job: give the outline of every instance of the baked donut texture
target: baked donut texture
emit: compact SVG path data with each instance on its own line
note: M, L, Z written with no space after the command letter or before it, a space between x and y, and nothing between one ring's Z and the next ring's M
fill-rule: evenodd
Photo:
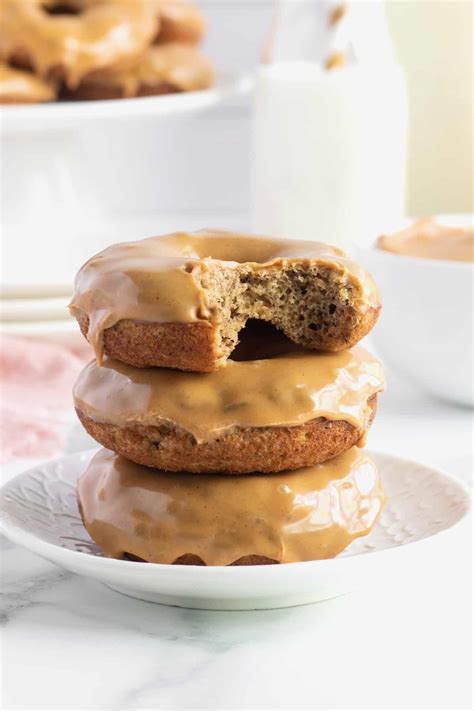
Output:
M170 474L138 466L106 450L97 452L77 486L77 498L85 528L107 556L167 564L212 565L283 563L332 558L346 548L351 541L370 532L384 505L384 495L375 466L361 450L354 448L322 465L298 471L269 476L248 475L233 479L209 474L193 477L186 473Z
M0 4L0 57L31 67L40 77L47 78L52 76L63 79L68 87L72 89L78 86L81 80L91 72L108 67L123 67L138 59L150 44L158 29L159 23L155 4L149 0L84 0L60 2L49 2L45 0L2 0Z
M63 94L68 98L80 100L103 99L110 99L139 96L147 96L171 93L203 90L209 88L214 82L214 72L212 64L196 47L179 42L150 47L136 64L126 69L113 69L91 72L74 91L67 91Z
M308 467L322 463L356 445L367 432L343 420L333 421L321 417L307 423L290 427L239 428L218 438L204 442L197 442L190 433L171 426L119 426L93 420L77 407L76 412L86 431L101 445L118 453L132 461L145 466L171 472L182 471L193 473L215 473L237 475L254 472L269 473ZM375 414L376 400L376 395L367 402L373 413L367 424L368 428Z
M43 103L55 100L56 96L56 90L53 82L47 82L37 77L30 72L16 69L0 63L0 104L26 104Z
M314 465L345 451L365 437L375 413L376 395L384 386L382 369L378 361L358 346L352 350L334 354L320 354L301 350L272 358L240 362L229 360L224 368L208 374L196 374L167 369L138 369L107 358L101 368L93 361L81 373L74 389L74 398L77 414L88 433L104 446L139 464L170 471L238 473L279 471Z
M306 348L333 352L350 348L371 330L377 319L380 308L378 293L370 275L346 256L342 250L320 243L278 239L221 231L202 230L196 233L178 233L110 247L89 260L78 273L70 309L95 351L100 364L103 351L116 359L138 367L160 366L205 372L221 367L237 345L239 334L249 318L271 322L295 343Z

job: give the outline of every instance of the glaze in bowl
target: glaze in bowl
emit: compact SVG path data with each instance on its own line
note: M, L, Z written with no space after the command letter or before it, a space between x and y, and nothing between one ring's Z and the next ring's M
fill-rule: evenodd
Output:
M444 400L467 406L474 406L473 347L473 301L474 263L402 256L374 248L360 251L359 258L372 274L380 290L382 303L382 311L378 322L370 338L377 352L387 365L426 391ZM473 215L438 217L442 224L472 224Z

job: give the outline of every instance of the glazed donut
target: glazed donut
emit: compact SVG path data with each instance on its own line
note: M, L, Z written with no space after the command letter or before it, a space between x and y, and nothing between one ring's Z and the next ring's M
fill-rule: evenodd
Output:
M321 465L298 471L267 476L250 475L232 479L209 474L194 478L185 473L173 474L147 469L105 450L98 451L77 484L78 505L85 528L107 557L128 559L167 564L219 565L283 563L332 558L340 553L356 538L369 533L382 510L385 498L375 465L360 449L353 448Z
M52 101L56 98L56 90L53 82L47 82L37 77L32 73L10 67L0 62L0 104L18 104L41 103Z
M196 44L200 42L204 35L206 29L206 25L204 17L201 11L194 5L177 0L159 2L159 20L160 18L159 30L154 40L159 43L178 42L182 42L190 44Z
M121 98L125 97L158 95L163 94L208 89L214 82L214 71L211 63L197 48L181 43L170 43L149 48L134 67L122 70L106 70L93 72L88 75L76 90L66 92L66 97L80 100Z
M156 33L159 22L155 5L147 0L81 0L55 3L41 0L3 0L0 4L0 57L31 67L41 77L55 76L63 79L69 88L75 88L89 72L108 67L118 67L127 66L139 57L149 45ZM71 10L73 14L63 10Z
M170 369L140 369L106 358L101 368L93 361L82 371L74 388L74 400L77 414L86 430L100 444L139 464L169 471L239 473L280 471L318 464L348 449L364 438L375 414L376 396L384 387L382 367L378 361L361 347L333 354L322 354L298 349L269 358L239 361L229 360L224 368L207 374L187 373Z
M351 347L370 331L376 321L380 307L378 293L370 275L338 249L318 242L283 240L229 232L204 230L196 233L178 233L110 247L89 260L78 273L70 309L94 349L100 364L103 351L114 358L138 367L159 366L206 372L222 366L237 344L239 332L250 318L271 322L294 342L309 349L337 351Z

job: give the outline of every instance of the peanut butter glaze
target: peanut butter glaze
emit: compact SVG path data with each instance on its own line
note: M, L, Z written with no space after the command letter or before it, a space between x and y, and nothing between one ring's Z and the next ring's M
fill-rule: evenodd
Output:
M56 97L56 92L54 86L39 78L30 72L20 70L12 68L0 62L0 104L7 103L37 103L53 101Z
M247 555L257 555L282 563L331 558L337 555L355 539L370 532L380 514L385 499L375 466L361 450L355 447L323 464L291 472L263 476L249 475L231 479L217 475L201 475L197 477L184 473L167 473L139 466L105 449L97 452L77 486L78 500L85 526L90 535L108 557L121 558L126 554L151 562L170 564L186 554L196 555L208 565L228 565Z
M377 242L377 248L400 255L439 260L474 262L474 227L451 227L437 223L434 219L428 218L416 221L412 226L395 234L381 236Z
M224 368L210 373L192 373L160 368L140 369L106 358L101 368L93 361L81 373L74 389L75 407L89 417L100 422L127 427L169 424L190 432L199 443L218 437L221 433L239 427L295 426L319 417L331 420L343 420L366 431L371 411L367 401L370 397L384 388L382 365L360 346L350 350L331 354L323 354L299 349L278 357L240 362L229 360Z
M99 362L102 354L102 332L123 319L151 322L193 323L198 321L212 323L217 317L210 305L203 278L215 262L234 270L239 269L244 275L250 271L265 270L274 266L315 263L336 268L358 291L361 308L378 308L380 304L376 287L369 274L346 256L342 250L317 242L286 240L215 230L204 230L194 233L184 232L150 238L136 242L120 243L112 246L90 259L80 270L75 280L75 292L70 305L71 315L76 316L82 312L89 317L88 339L96 352Z
M159 5L160 29L155 41L159 43L182 42L190 44L197 44L203 37L206 27L204 17L200 9L193 5L179 0L160 0Z
M30 63L40 76L48 76L50 72L64 74L69 88L75 88L83 77L93 70L135 60L149 44L156 33L159 24L156 3L145 0L103 0L63 3L73 9L78 8L79 14L67 14L49 15L45 8L54 7L54 3L38 0L0 0L0 51L3 58L20 57Z

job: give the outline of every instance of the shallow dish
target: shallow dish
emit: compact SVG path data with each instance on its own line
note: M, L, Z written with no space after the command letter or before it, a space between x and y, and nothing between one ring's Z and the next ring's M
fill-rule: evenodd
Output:
M0 299L17 301L15 300L31 299L38 300L62 298L70 300L73 287L72 284L61 283L55 284L54 283L48 284L35 283L30 281L23 283L4 283L3 277L0 286Z
M381 473L389 501L376 527L369 536L357 540L339 557L329 560L266 566L213 567L147 564L104 558L83 527L76 504L75 483L96 450L89 450L46 463L12 479L1 489L0 529L11 541L27 548L67 570L93 578L122 593L148 601L184 607L219 610L262 609L285 607L319 601L342 594L387 574L400 576L410 557L423 566L427 545L436 545L440 537L454 536L454 526L464 518L470 508L469 496L463 485L450 476L422 465L384 454L371 453Z
M13 335L47 337L59 338L66 337L69 343L71 336L77 345L83 344L84 340L81 334L78 334L77 324L71 317L66 319L29 321L0 321L0 334L9 334Z
M215 86L205 90L166 94L157 96L88 101L64 101L41 104L19 105L5 105L0 107L0 130L5 134L23 131L33 132L70 127L77 127L81 122L102 119L131 119L135 117L172 115L205 109L249 92L253 86L253 78L249 75L219 75Z
M58 296L60 297L42 298L8 298L4 299L0 297L0 321L7 322L28 322L58 320L70 319L68 304L71 297Z

